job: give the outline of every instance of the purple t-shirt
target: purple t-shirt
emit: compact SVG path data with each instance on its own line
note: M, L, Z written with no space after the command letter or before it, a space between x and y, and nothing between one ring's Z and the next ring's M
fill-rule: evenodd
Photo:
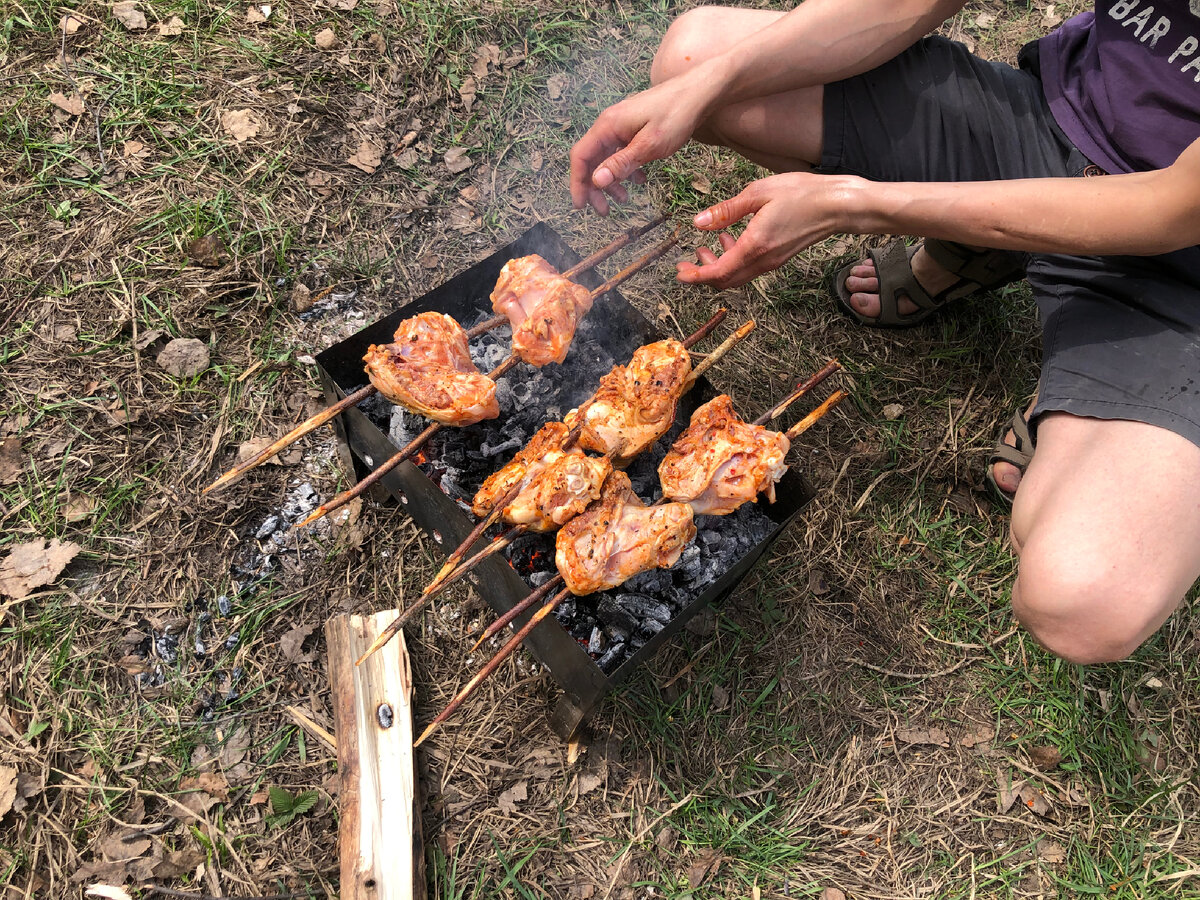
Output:
M1095 11L1075 16L1039 42L1039 57L1045 95L1054 118L1070 140L1093 162L1112 174L1168 167L1188 145L1200 137L1200 0L1097 0Z

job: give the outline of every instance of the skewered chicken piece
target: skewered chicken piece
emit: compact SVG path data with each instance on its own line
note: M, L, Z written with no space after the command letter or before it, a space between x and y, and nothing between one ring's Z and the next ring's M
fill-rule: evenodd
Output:
M491 297L493 310L508 317L511 324L513 353L532 366L539 367L551 362L561 363L565 360L579 321L592 307L592 297L589 289L566 278L541 256L535 254L509 260L503 267Z
M603 377L592 399L580 409L573 410L563 419L570 428L580 427L578 445L595 452L613 455L617 465L624 464L665 434L674 420L677 403L692 367L688 351L680 341L665 340L638 347L628 365L619 365Z
M378 389L374 383L370 383L308 419L249 459L234 466L201 492L205 494L230 482L267 461L283 449L332 419L345 410L355 406L375 393ZM624 232L604 247L596 251L564 272L560 277L568 279L601 263L620 249L666 221L666 216L659 215L644 225L634 227ZM508 322L508 317L502 315L484 321L466 333L469 339ZM661 254L656 248L607 284L611 286ZM559 349L565 353L565 343Z
M677 561L684 547L696 534L692 508L686 503L669 502L646 506L634 493L629 478L624 472L614 471L606 481L600 499L561 528L556 537L556 565L572 594L581 596L617 586L637 574L655 568L668 568Z
M689 427L679 436L661 462L658 470L664 496L671 500L689 503L697 515L727 515L746 502L752 502L762 492L772 504L775 500L774 485L788 469L784 459L790 448L790 441L782 433L743 421L733 408L731 397L722 394L699 407L692 416Z
M370 346L364 358L365 368L372 383L390 402L440 423L462 427L499 416L495 382L478 370L470 357L467 332L450 316L436 312L425 312L401 322L391 344Z

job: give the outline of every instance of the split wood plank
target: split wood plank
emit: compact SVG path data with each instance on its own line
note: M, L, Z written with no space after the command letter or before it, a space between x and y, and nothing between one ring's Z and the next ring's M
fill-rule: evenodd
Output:
M423 848L416 785L413 743L411 666L402 634L358 667L354 662L397 615L400 610L386 610L370 616L340 615L326 623L329 671L335 716L339 777L341 898L348 900L415 900L426 897Z

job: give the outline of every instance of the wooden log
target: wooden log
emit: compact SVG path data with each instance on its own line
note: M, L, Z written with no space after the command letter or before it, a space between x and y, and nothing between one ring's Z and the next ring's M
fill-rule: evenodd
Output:
M400 611L386 610L370 616L339 615L326 624L329 672L335 719L339 773L339 848L342 900L418 900L426 896L424 860L414 762L411 669L403 634L358 667L355 661Z

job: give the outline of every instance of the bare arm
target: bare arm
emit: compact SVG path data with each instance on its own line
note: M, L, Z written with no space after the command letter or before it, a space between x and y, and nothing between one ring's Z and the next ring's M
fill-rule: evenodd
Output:
M815 242L835 233L905 234L946 239L1002 249L1085 255L1155 255L1200 244L1200 139L1188 147L1170 167L1150 172L1090 178L1055 178L963 183L875 183L854 177L790 173L754 181L743 192L704 211L696 219L697 227L717 231L751 214L753 218L738 240L722 234L722 256L703 250L700 265L679 263L680 280L723 287L739 285L777 266Z
M806 0L790 12L720 54L696 65L693 69L607 108L571 150L571 193L577 208L590 202L600 213L607 213L606 190L623 199L620 182L633 176L645 163L671 155L690 139L695 130L719 107L748 98L831 82L871 69L902 51L964 5L966 0Z

